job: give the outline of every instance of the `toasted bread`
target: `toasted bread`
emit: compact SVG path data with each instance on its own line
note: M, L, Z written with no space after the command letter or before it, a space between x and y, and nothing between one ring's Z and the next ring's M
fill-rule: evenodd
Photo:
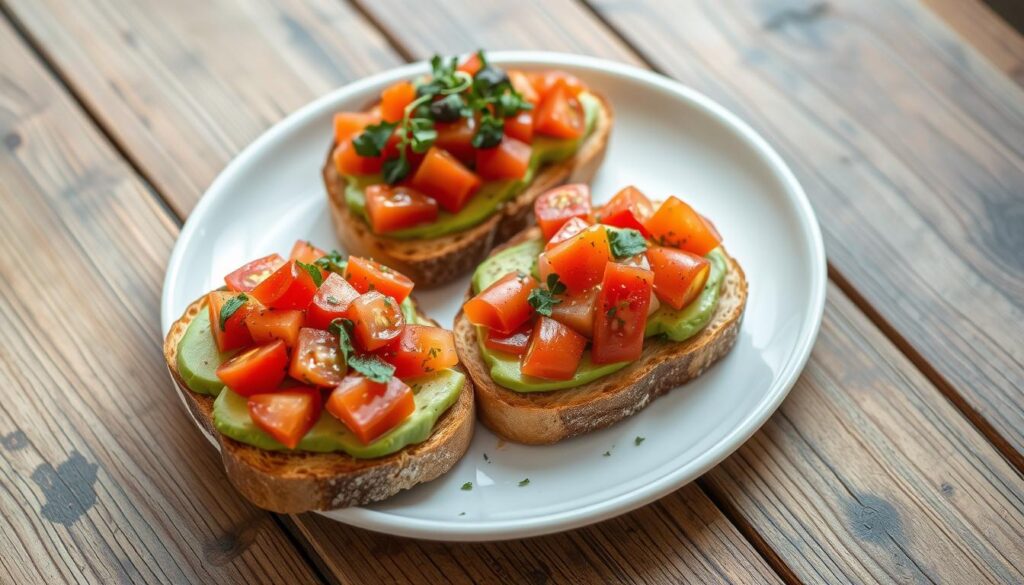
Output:
M479 417L486 426L504 439L527 444L549 444L570 437L606 427L641 410L654 398L698 376L730 350L737 336L747 297L747 284L742 269L734 259L726 255L730 270L722 282L719 303L709 324L697 335L683 342L654 338L646 340L641 357L625 368L595 381L573 388L548 392L520 393L501 387L491 379L488 366L481 355L476 328L461 311L456 317L454 331L456 346L461 362L475 385ZM539 228L529 228L508 242L509 246L540 236Z
M295 513L312 510L325 510L364 504L384 499L420 483L432 480L446 472L464 455L470 444L474 427L474 394L472 384L468 377L457 401L438 420L431 436L423 443L408 446L390 456L374 459L357 459L342 453L324 453L268 451L239 442L220 434L215 428L212 413L215 398L190 391L177 371L177 347L193 318L208 307L204 296L191 304L180 319L173 324L164 342L164 356L169 371L193 416L211 436L216 437L229 479L244 496L258 506L278 513Z
M608 101L598 96L601 105L595 127L574 156L562 162L542 167L528 187L485 221L465 231L433 239L419 240L400 240L375 234L363 219L351 212L345 200L346 182L336 169L332 155L335 145L331 146L322 171L336 232L346 252L352 255L370 257L401 272L412 279L421 289L451 282L456 277L471 270L484 259L495 243L503 242L527 226L532 215L533 203L543 192L565 183L590 183L604 157L613 122L613 113Z

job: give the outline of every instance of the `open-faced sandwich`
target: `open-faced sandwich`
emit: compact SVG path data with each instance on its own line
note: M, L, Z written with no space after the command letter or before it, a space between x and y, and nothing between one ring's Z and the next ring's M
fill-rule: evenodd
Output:
M287 261L275 254L248 263L224 277L226 286L196 300L170 329L164 344L165 361L195 419L218 439L228 476L239 491L258 506L278 512L329 509L377 501L445 473L466 452L473 432L473 385L459 369L452 335L420 314L410 295L414 283L403 275L368 259L326 254L307 242L299 241Z
M550 443L609 425L640 410L655 397L695 377L728 352L734 343L746 302L747 286L741 267L726 252L712 223L675 196L657 205L632 186L622 190L606 205L594 211L586 185L567 185L546 192L536 200L535 212L538 226L521 232L487 258L474 272L468 299L457 317L454 330L458 353L476 388L480 419L501 437L528 444Z
M503 241L527 225L534 200L541 192L566 182L589 182L603 158L613 121L609 104L569 72L504 70L490 63L481 51L464 62L434 57L431 75L395 84L382 91L379 102L365 111L337 113L334 120L334 138L323 172L337 233L346 250L355 255L371 257L408 275L420 286L428 287L444 283L476 266L497 242Z

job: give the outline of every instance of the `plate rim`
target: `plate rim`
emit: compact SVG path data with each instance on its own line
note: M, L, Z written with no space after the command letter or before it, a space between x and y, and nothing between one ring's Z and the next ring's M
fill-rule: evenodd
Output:
M796 382L808 359L819 332L824 310L827 285L827 265L822 233L812 206L795 175L783 159L760 134L738 116L701 92L663 75L627 64L589 56L549 51L493 51L488 54L492 62L548 66L562 65L633 80L668 93L690 104L729 128L761 157L795 206L797 218L807 237L805 252L811 260L810 299L796 345L760 404L723 437L684 466L673 469L650 483L614 497L581 507L525 519L505 520L434 520L398 516L389 512L360 507L317 512L325 517L357 527L400 536L434 540L461 541L492 541L528 537L570 530L605 520L629 512L659 499L696 479L730 455L749 439L779 407ZM167 266L161 294L161 330L165 335L176 318L170 305L169 296L182 269L184 251L198 228L199 220L235 177L245 172L262 148L351 95L380 84L405 78L428 71L428 62L424 60L389 69L341 86L312 101L270 127L234 157L206 189L182 227Z

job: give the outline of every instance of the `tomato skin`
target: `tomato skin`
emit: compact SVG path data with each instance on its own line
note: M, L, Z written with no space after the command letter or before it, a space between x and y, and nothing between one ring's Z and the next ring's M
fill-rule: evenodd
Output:
M532 147L526 143L506 135L496 147L487 149L477 149L476 154L476 171L483 179L490 180L519 179L524 176L528 168L532 153Z
M534 114L534 131L539 134L566 139L575 139L583 135L585 128L585 119L583 107L575 96L573 96L563 83L559 82L554 88L543 97Z
M644 224L653 239L661 245L678 248L703 257L721 244L721 238L714 227L690 206L673 195L664 202Z
M703 289L710 271L710 262L705 258L676 248L660 247L652 247L645 252L654 274L653 289L660 300L678 310L683 308L695 299Z
M638 230L647 238L649 234L643 223L650 217L653 211L653 205L645 195L633 186L627 186L618 192L607 204L603 206L597 214L597 222L607 225Z
M435 199L442 208L455 214L462 209L470 197L482 184L482 180L448 152L433 145L429 150L411 180L411 186Z
M530 338L529 344L520 366L523 374L545 379L558 380L567 380L573 377L577 369L587 342L586 338L559 322L544 316L540 316Z
M335 165L339 173L343 175L368 175L375 174L380 172L384 161L384 157L364 157L359 155L356 151L351 139L339 143L336 147L333 154Z
M332 333L322 330L305 327L299 330L297 342L294 347L288 373L293 378L305 384L320 387L329 387L338 385L347 372L347 364L340 350L338 337Z
M540 100L540 96L532 84L528 75L522 71L510 69L507 73L514 90L520 94L524 100L536 106Z
M637 360L642 352L649 305L651 300L654 275L651 271L644 268L622 264L608 263L605 272L597 303L591 352L592 360L595 365Z
M540 195L535 202L534 207L535 217L538 225L541 229L545 240L550 240L566 222L573 218L578 218L589 221L592 217L591 197L589 187L584 184L570 184L553 188Z
M475 76L478 71L482 68L482 63L477 53L473 53L465 59L462 63L457 66L457 70L467 73L472 76Z
M404 275L390 268L372 260L351 256L348 260L344 274L345 279L362 295L375 290L393 298L400 303L404 301L412 291L414 287L413 281Z
M416 91L414 86L409 81L401 81L383 90L381 94L380 111L382 119L387 122L397 122L403 119L404 115L404 109L416 98Z
M588 338L593 336L595 309L599 292L596 286L574 295L562 295L561 302L552 307L551 318L569 327L578 333Z
M374 382L360 375L349 375L332 391L327 400L326 409L334 416L343 422L364 444L368 444L399 424L415 411L415 403L413 393L410 387L394 376L386 383Z
M438 215L439 208L436 200L409 187L378 184L367 187L365 191L366 209L373 232L384 233L435 221Z
M533 124L533 115L531 111L521 111L513 116L506 117L504 121L504 132L506 137L514 138L528 144L532 143L534 131Z
M306 240L297 240L293 246L289 258L290 261L297 260L306 264L312 264L321 257L326 256L326 252Z
M254 424L273 438L290 449L295 449L299 442L319 419L322 406L322 399L319 389L305 387L295 387L279 392L253 395L249 397L247 406Z
M542 254L550 270L559 276L559 280L565 284L570 294L577 294L599 283L605 271L605 266L612 258L607 232L602 225L588 227L575 236L558 244Z
M463 305L463 311L470 322L476 325L483 326L501 333L511 333L529 320L533 313L533 307L528 303L529 294L539 285L533 276L511 272L506 275L472 298Z
M347 318L353 322L353 335L356 346L365 351L374 351L389 344L400 335L405 324L403 316L397 302L392 298L374 290L361 295L350 304L346 314Z
M584 219L573 217L563 224L561 228L549 239L545 246L545 250L550 250L560 243L573 237L592 225L592 223Z
M263 304L275 309L305 309L310 303L317 290L317 286L311 275L304 269L298 266L295 261L289 261L272 274L251 291L251 295Z
M396 368L395 376L403 379L423 375L452 367L458 363L459 359L455 350L454 338L452 332L434 326L406 325L396 339L380 350L378 355Z
M366 127L378 122L378 116L371 113L355 112L340 112L335 114L334 119L335 143L338 144L349 140L363 132Z
M306 308L305 326L327 330L334 319L343 318L350 304L359 296L359 292L341 276L335 273L330 272L319 288L310 305Z
M255 303L250 299L240 307L225 321L223 330L220 326L220 315L223 305L238 295L234 293L222 291L213 291L207 294L207 302L212 333L218 348L221 352L246 346L252 344L253 340L245 324L246 317L252 309Z
M274 310L266 308L258 308L250 311L246 317L245 323L254 343L259 344L267 344L279 339L283 341L289 347L294 347L304 320L304 313L299 310Z
M283 341L278 340L266 345L257 346L240 353L221 365L216 370L216 374L221 381L234 392L245 397L275 390L285 378L288 361L287 349Z
M576 97L587 88L585 84L577 77L567 72L554 70L527 73L526 75L538 96L542 99L549 95L557 86L562 86L569 96Z
M529 321L511 333L501 333L487 328L484 340L484 345L489 349L503 352L518 356L525 354L534 327L533 323Z
M434 146L446 151L462 162L468 164L474 161L475 149L472 145L472 138L475 133L477 122L474 117L461 117L455 122L435 122L437 137L434 142Z
M224 281L229 290L237 292L249 292L286 262L279 255L275 253L247 263L225 276Z

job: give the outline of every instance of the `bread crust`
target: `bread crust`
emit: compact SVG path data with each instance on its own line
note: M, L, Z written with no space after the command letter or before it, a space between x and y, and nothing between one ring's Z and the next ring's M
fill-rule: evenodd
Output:
M533 203L543 192L560 185L570 183L590 183L604 159L613 122L614 114L607 100L594 93L601 105L595 129L574 156L565 161L544 167L524 191L483 222L465 231L433 239L401 240L375 234L361 218L352 213L345 201L346 181L338 172L333 161L334 143L330 148L322 172L336 233L347 254L372 258L408 276L422 289L449 283L458 276L471 270L484 259L495 243L503 242L527 226L531 219Z
M217 431L213 421L214 397L191 392L177 370L177 346L192 320L207 308L205 295L191 304L180 319L173 324L164 342L164 357L171 376L193 416L211 436L216 437L228 477L237 490L257 506L279 513L297 513L312 510L326 510L365 504L385 499L418 484L432 480L446 472L464 455L470 444L474 427L474 395L472 383L468 376L457 401L438 420L430 437L423 443L408 446L390 456L374 459L357 459L342 453L281 452L263 450L228 438Z
M575 388L547 392L519 393L497 385L490 377L489 368L481 355L476 329L460 311L456 317L454 331L457 353L475 385L479 417L486 426L504 439L527 444L548 444L606 427L638 412L658 396L699 376L733 347L739 330L747 298L747 283L740 265L726 253L729 271L722 283L719 303L710 322L699 334L683 342L676 342L664 339L647 339L640 358L622 370ZM541 235L538 228L529 228L495 251Z

